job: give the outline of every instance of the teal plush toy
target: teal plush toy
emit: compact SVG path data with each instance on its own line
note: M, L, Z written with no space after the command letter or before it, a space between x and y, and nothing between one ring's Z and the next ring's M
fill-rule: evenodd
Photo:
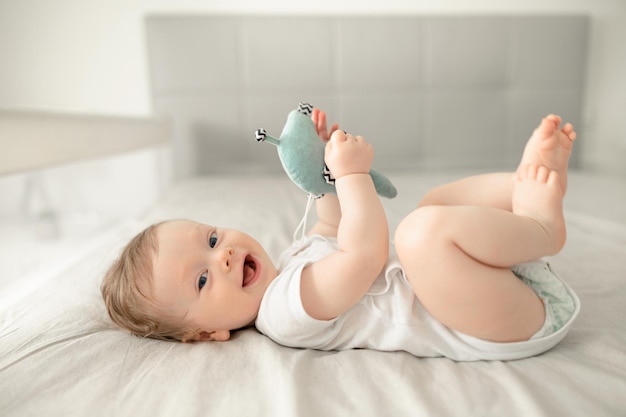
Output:
M272 137L263 129L259 129L255 132L257 142L267 141L277 146L280 160L286 173L293 182L308 194L318 197L326 193L336 193L333 178L324 161L324 149L325 145L319 138L314 124L310 117L313 108L310 104L300 103L298 110L291 111L281 134L279 138ZM397 190L387 177L372 169L369 173L373 180L377 193L382 197L392 198L397 195Z

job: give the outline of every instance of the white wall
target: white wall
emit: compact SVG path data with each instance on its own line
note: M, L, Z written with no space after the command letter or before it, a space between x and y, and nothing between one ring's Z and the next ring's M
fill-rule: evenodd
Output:
M270 0L259 2L252 0L112 0L105 1L82 0L0 0L0 108L29 108L126 115L148 115L151 109L142 21L146 13L181 12L245 13L386 14L447 14L472 13L476 14L535 13L589 13L592 17L587 101L584 126L579 127L584 166L590 169L626 173L626 117L626 42L626 3L622 0L518 0L503 2L496 0L469 1L461 0L388 0L384 2L364 2L360 0L318 0L314 1ZM21 176L0 180L0 216L17 210L16 197L19 193ZM143 155L136 160L118 159L118 169L128 171L129 176L153 168ZM86 179L101 177L103 169L82 165L64 175ZM119 206L131 212L148 205L155 195L143 198L140 192ZM111 188L100 190L115 199L115 181ZM64 181L62 175L49 186L53 189ZM155 162L160 155L156 151L152 157ZM2 192L10 188L12 193Z
M388 0L384 2L365 2L358 0L318 0L314 1L270 0L259 2L251 0L109 0L105 2L89 0L0 0L0 107L41 108L122 114L150 114L149 82L147 74L142 20L145 13L188 12L219 13L302 13L327 14L340 13L431 14L446 13L450 14L469 13L477 14L530 13L587 13L593 16L589 88L613 91L616 78L626 72L626 48L623 41L626 28L626 3L622 0L491 0L470 1L462 0ZM613 92L621 97L621 111L626 106L624 80L622 76L621 89ZM590 94L590 100L607 98L601 95Z

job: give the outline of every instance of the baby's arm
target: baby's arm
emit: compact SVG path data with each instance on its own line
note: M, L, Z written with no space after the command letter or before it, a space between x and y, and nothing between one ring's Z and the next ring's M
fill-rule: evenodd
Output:
M332 194L325 194L324 196L316 200L316 209L318 220L308 233L309 235L318 234L323 236L336 237L338 232L338 229L341 218L341 210L338 198Z
M326 320L336 317L346 311L359 301L379 274L387 259L388 253L388 227L386 217L369 172L374 150L362 137L354 137L341 131L335 131L326 147L325 160L336 179L335 184L342 214L337 230L338 251L305 268L302 273L301 294L303 305L308 314L317 319Z

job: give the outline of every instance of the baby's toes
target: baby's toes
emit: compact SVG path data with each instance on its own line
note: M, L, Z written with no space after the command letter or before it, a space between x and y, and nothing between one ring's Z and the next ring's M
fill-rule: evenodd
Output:
M570 123L566 123L562 130L565 135L572 141L576 139L576 132L575 132L572 124Z

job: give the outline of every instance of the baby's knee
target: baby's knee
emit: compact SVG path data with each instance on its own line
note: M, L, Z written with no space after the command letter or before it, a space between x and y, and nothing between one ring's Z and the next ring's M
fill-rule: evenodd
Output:
M397 253L401 258L406 255L414 256L418 253L424 253L423 249L431 247L436 240L441 236L440 233L445 225L444 218L444 207L440 206L426 206L417 209L412 212L403 219L398 226L395 232L394 241Z

